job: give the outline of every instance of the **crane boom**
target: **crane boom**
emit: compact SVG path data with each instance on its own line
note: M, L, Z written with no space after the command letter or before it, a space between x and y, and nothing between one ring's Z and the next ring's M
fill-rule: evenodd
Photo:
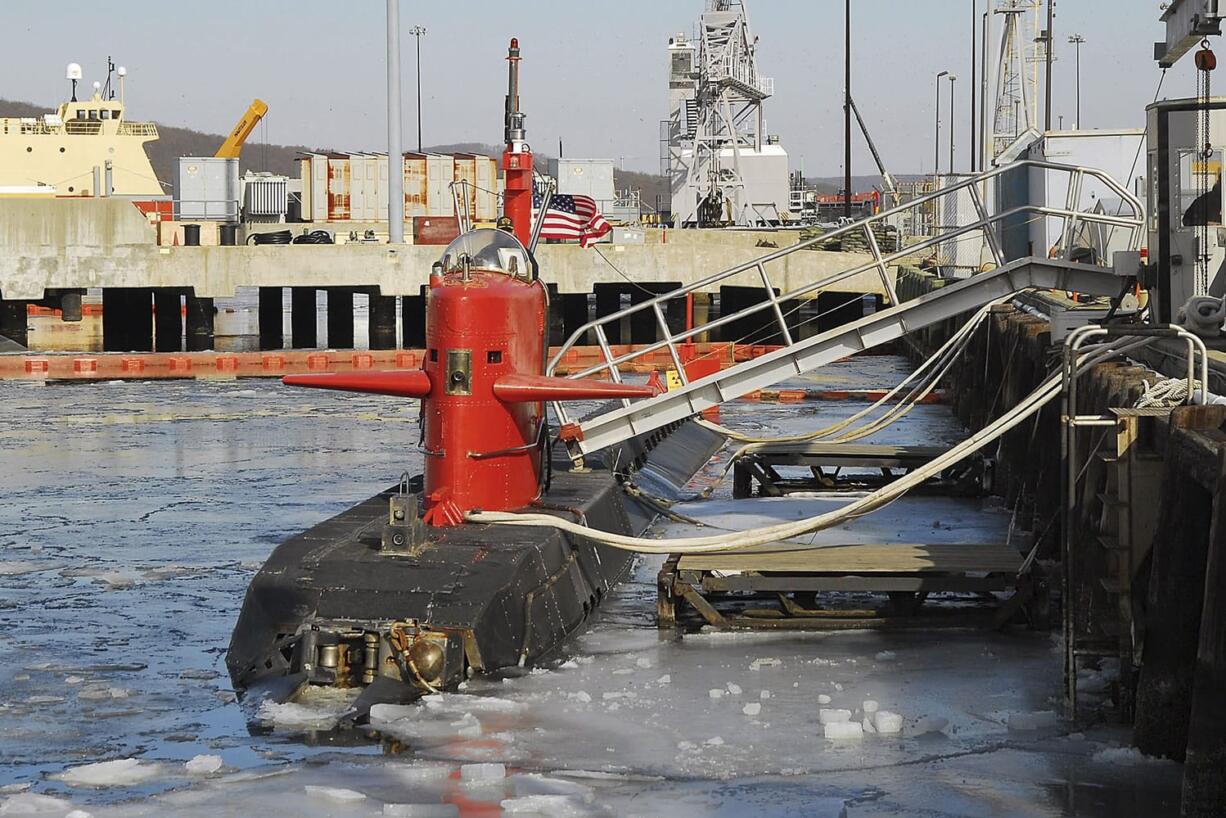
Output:
M895 181L886 168L874 143L853 98L849 97L848 101L857 121L881 175L885 188L891 197L893 206L901 205L901 197L897 190Z
M215 158L238 158L245 142L252 132L268 111L268 105L257 97L250 104L229 135L215 153Z

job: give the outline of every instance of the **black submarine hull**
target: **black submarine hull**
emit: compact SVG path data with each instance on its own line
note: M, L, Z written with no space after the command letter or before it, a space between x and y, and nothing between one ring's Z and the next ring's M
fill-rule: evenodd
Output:
M515 666L529 666L554 651L585 624L607 594L628 573L634 554L550 528L466 524L450 528L430 528L422 546L394 552L382 547L390 500L403 489L395 486L283 542L273 552L248 589L225 659L232 681L239 692L259 690L278 699L292 698L306 683L365 688L354 709L357 721L377 701L408 701L432 690L452 688L469 675ZM656 511L625 493L623 483L631 478L657 496L675 496L723 444L721 435L687 422L607 450L600 463L582 471L558 460L547 494L532 510L556 514L610 533L641 534L653 521Z

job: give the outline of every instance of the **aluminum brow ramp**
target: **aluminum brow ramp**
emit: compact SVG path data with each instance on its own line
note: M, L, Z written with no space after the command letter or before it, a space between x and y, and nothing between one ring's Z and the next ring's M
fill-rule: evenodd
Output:
M1005 219L1055 219L1062 224L1059 256L1077 243L1079 224L1099 223L1130 234L1129 248L1138 248L1144 223L1142 205L1129 192L1101 171L1041 162L1018 162L963 181L902 206L738 266L592 322L577 330L549 363L550 375L569 349L592 332L606 360L570 377L606 376L621 382L621 366L666 347L683 381L679 388L577 421L570 418L562 406L554 405L562 426L562 437L573 459L684 419L720 404L863 351L894 341L910 332L972 311L989 302L1031 288L1070 290L1090 295L1117 296L1122 278L1109 268L1054 258L1026 257L1005 264L994 227ZM835 282L874 269L880 274L890 307L801 341L793 339L781 305L784 301L813 296ZM692 382L686 382L680 346L699 334L756 313L763 314L785 341L783 348ZM999 265L907 302L898 302L886 266L931 246L947 247L962 240L982 240L985 253ZM873 260L818 280L781 295L775 295L767 268L771 262L816 243L857 231L866 236ZM748 272L758 273L768 299L738 312L680 332L669 329L665 319L667 302ZM981 185L995 175L1029 166L1068 175L1068 195L1065 209L1027 205L989 217L982 203ZM934 227L933 235L890 254L882 254L872 225L906 209L937 206L948 196L968 196L980 218L968 224ZM661 341L616 357L608 343L604 327L637 311L651 309L661 329ZM1109 188L1133 211L1125 216L1076 211L1087 175Z

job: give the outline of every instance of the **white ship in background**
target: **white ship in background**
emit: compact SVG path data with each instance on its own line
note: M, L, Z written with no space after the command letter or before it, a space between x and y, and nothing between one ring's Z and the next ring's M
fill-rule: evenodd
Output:
M109 60L106 83L95 82L91 99L77 100L77 84L82 78L81 65L69 63L65 76L72 84L72 98L60 105L57 111L37 117L0 117L0 195L74 197L106 195L162 197L165 193L145 152L145 145L159 138L155 123L126 120L123 87L126 71ZM114 85L118 79L118 100Z

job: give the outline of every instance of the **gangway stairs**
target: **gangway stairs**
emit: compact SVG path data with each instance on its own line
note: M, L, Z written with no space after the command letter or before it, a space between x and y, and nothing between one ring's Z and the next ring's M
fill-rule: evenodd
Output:
M884 212L714 274L584 325L573 333L549 362L547 372L552 375L570 350L592 333L604 360L569 377L606 377L621 383L624 370L636 360L667 348L682 385L655 397L628 401L580 420L572 418L562 405L553 405L561 425L560 435L573 459L694 416L704 410L852 355L890 342L918 329L967 313L993 301L1030 288L1066 290L1097 296L1116 296L1137 267L1116 269L1070 261L1066 258L1084 227L1093 224L1123 231L1132 251L1140 246L1144 224L1143 205L1121 185L1101 170L1029 160L998 167ZM794 338L781 305L791 300L810 298L837 283L873 271L880 275L887 307L873 314L805 339ZM700 334L757 314L785 341L780 349L690 382L686 376L682 346ZM922 297L901 302L894 289L888 266L927 249L963 241L982 241L986 261L982 270ZM867 263L843 270L777 295L770 268L793 253L809 251L815 244L858 233L864 236L872 258ZM964 225L943 225L931 236L884 254L872 227L911 209L942 207L944 198L968 197L977 218ZM742 285L749 281L762 284L767 299L729 315L677 332L666 321L670 302L728 283ZM1068 192L1064 207L1025 204L990 215L984 203L984 189L1004 173L1046 172L1050 184L1064 174ZM1052 257L1005 258L997 229L1044 219L1059 223L1061 238ZM659 341L616 355L608 342L607 327L641 311L652 311L659 328ZM1118 215L1077 210L1087 177L1111 190L1131 212Z

